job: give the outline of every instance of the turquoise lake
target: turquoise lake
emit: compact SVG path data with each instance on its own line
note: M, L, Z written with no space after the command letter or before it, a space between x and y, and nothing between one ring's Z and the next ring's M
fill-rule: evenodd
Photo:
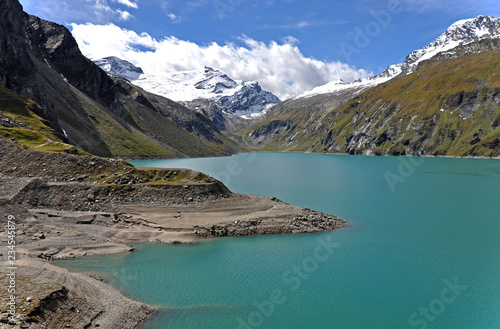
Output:
M266 236L207 240L195 245L137 244L138 252L102 257L92 257L56 263L79 271L96 272L133 299L163 308L144 324L143 328L205 329L296 328L386 329L397 328L450 328L499 329L500 322L500 161L483 159L377 157L283 153L257 153L218 158L131 161L136 166L187 168L201 171L221 180L234 192L274 196L286 202L333 214L348 220L348 228L320 234Z

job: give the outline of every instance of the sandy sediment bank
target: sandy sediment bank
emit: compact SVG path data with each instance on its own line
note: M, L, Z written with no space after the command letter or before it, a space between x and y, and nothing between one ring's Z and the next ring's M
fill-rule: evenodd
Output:
M17 287L18 313L21 317L17 326L1 324L7 328L21 327L21 323L31 328L95 328L97 324L101 328L135 328L154 308L128 299L115 289L96 278L82 273L76 273L51 265L50 260L71 258L133 251L132 245L137 242L192 243L205 238L228 236L243 236L261 234L302 233L324 231L346 226L345 221L333 216L289 205L273 198L238 194L232 194L220 199L169 205L117 205L106 211L75 211L47 209L27 209L27 218L17 217L17 254L21 259L17 262L18 270ZM7 232L1 228L0 238L5 247L7 238ZM0 258L3 263L2 272L8 266L5 252ZM4 300L8 295L4 285L0 290L0 294ZM8 313L3 313L2 322L8 322ZM0 276L6 278L6 273L0 272Z
M181 243L193 243L201 239L217 237L291 233L308 233L332 230L346 225L345 221L334 216L286 204L274 198L235 193L220 199L169 205L122 205L100 212L73 211L44 209L30 209L28 218L18 226L18 249L28 256L44 259L65 259L93 255L100 255L131 251L133 242L156 242L172 244Z

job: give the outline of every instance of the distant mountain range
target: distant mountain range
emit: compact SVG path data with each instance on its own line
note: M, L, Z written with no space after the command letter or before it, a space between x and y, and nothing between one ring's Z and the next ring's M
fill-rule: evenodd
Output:
M281 103L269 110L262 120L243 133L248 143L258 145L259 149L273 151L278 150L356 154L490 156L498 156L500 152L500 130L498 126L500 114L500 51L499 47L500 33L500 19L486 16L480 16L456 22L439 37L428 45L409 54L403 63L389 66L387 70L373 78L359 80L349 84L338 80L319 87L298 97Z
M456 22L430 44L409 54L403 63L389 66L387 70L374 77L349 83L335 81L283 102L255 82L238 81L213 68L205 67L199 70L175 73L160 77L145 74L142 69L116 57L106 57L94 63L82 55L72 35L65 27L24 13L18 0L3 0L0 4L0 138L12 140L25 147L52 152L90 153L107 156L137 156L182 157L227 155L244 150L291 151L387 155L417 155L500 156L500 19L486 16Z
M221 113L234 115L242 117L254 117L259 115L268 108L281 102L279 98L269 92L262 89L258 82L249 82L233 80L224 73L211 67L206 67L202 69L172 73L161 77L145 74L142 69L125 60L114 57L108 57L95 61L101 68L111 74L125 79L149 92L189 105L190 102L197 100L205 100Z

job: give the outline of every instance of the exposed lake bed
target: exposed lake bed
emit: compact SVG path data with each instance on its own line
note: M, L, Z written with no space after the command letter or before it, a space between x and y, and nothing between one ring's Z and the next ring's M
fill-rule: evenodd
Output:
M28 324L32 327L65 325L73 327L99 325L111 328L133 328L152 312L152 307L128 299L117 290L102 282L99 276L74 273L48 263L55 259L71 259L112 254L126 255L135 250L131 243L152 241L169 244L190 243L213 237L328 231L345 226L346 221L335 216L287 204L273 197L247 195L231 192L222 184L199 172L182 169L165 170L157 169L137 169L122 161L64 154L45 154L21 149L1 142L3 160L1 164L0 183L1 187L0 202L7 221L1 230L2 236L15 242L12 253L0 255L6 264L12 258L11 265L18 267L17 282L14 309L18 311L16 320L9 319L9 313L5 312L1 321L24 326ZM3 297L8 295L10 286L3 286L0 292Z
M498 256L499 229L497 204L500 172L498 161L481 159L378 157L303 154L264 153L255 155L243 154L227 158L156 161L133 163L139 165L185 167L203 171L221 180L233 191L274 196L286 202L348 218L349 226L341 230L310 235L286 235L215 239L196 245L137 245L138 252L124 255L112 268L105 265L109 260L83 259L64 265L88 271L97 271L110 278L110 282L132 298L163 308L144 324L144 328L237 328L256 327L281 328L323 328L333 326L340 328L419 328L426 324L429 328L456 327L497 328L500 311L500 260ZM331 241L332 254L325 252L318 240L327 238ZM123 269L125 277L110 270L118 265Z
M204 172L220 180L234 192L211 183L200 186L177 184L169 193L168 187L130 184L114 184L113 191L106 185L70 181L76 173L66 164L68 182L34 182L36 177L24 179L18 188L3 175L12 187L11 195L21 195L22 203L5 208L10 212L43 200L58 209L33 208L27 212L28 222L19 224L19 252L46 259L76 258L56 263L72 271L52 266L44 260L21 259L19 265L28 273L44 271L42 277L51 278L50 285L39 282L39 301L55 292L70 301L69 305L79 305L73 292L81 279L91 297L86 303L87 315L72 318L86 323L111 324L118 313L129 319L132 326L146 318L142 328L241 328L251 327L324 328L336 323L339 328L385 328L440 327L473 326L477 328L492 328L498 324L500 299L498 244L499 231L497 202L500 170L498 161L479 159L419 158L270 153L257 153L218 158L133 162L140 166L189 168L195 171L190 176L206 179L195 172ZM35 187L50 195L72 194L71 205L81 207L80 211L70 211L52 199L37 199L34 192L22 194ZM121 305L120 312L101 303L99 294L91 295L93 282L107 291L107 295ZM140 174L120 164L108 176L131 181ZM170 177L175 170L152 172ZM327 232L312 234L278 234L319 231ZM192 194L197 188L200 198ZM190 244L202 238L202 243ZM89 190L94 197L89 201ZM62 313L70 314L71 308Z

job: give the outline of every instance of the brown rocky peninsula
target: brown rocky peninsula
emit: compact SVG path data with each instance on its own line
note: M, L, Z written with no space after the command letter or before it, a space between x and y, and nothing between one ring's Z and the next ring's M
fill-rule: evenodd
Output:
M199 172L182 169L162 169L136 168L123 161L89 156L64 154L49 154L20 148L13 143L0 140L0 237L2 241L0 280L8 283L8 215L15 224L16 238L16 320L10 320L6 303L2 304L0 326L7 328L136 328L155 308L128 299L115 289L94 276L70 271L51 264L49 260L132 251L131 244L135 242L191 243L203 238L265 234L300 233L327 231L346 226L346 221L331 215L290 205L273 198L232 193L220 182ZM7 284L0 286L0 296L5 302L10 295Z

